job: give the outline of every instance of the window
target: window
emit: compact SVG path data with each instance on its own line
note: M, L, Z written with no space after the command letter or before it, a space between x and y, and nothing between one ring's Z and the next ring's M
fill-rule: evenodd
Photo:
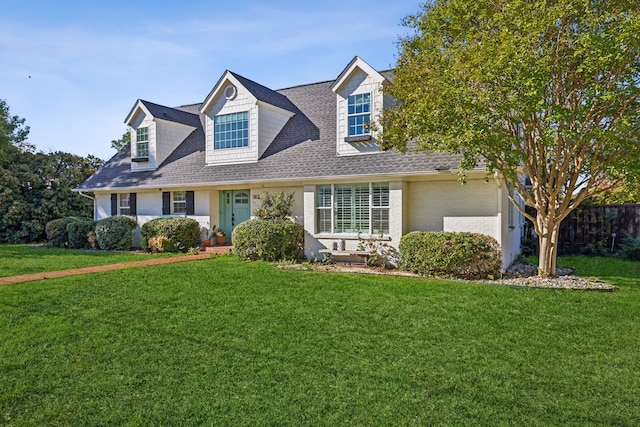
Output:
M144 127L136 129L136 157L149 157L149 144L148 127Z
M186 191L176 191L172 193L173 197L172 204L172 214L186 214Z
M348 97L348 136L368 135L370 132L369 128L370 118L370 93L365 93L363 94L352 95Z
M389 233L389 183L365 183L363 184L338 184L316 186L316 204L317 220L316 227L318 233L357 233L380 234Z
M244 147L248 147L249 138L248 137L249 128L248 123L248 112L233 113L214 117L214 149L226 149Z
M118 214L121 215L130 215L131 213L131 205L130 194L128 193L122 193L118 195L119 204L118 202Z

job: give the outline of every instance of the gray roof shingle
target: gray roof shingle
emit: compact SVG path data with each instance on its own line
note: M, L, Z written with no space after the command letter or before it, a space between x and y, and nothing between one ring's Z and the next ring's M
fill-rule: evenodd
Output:
M145 102L146 108L163 109L177 119L186 120L196 128L155 171L130 172L130 147L125 147L107 162L101 169L79 186L78 190L86 191L142 187L191 187L243 183L309 181L339 177L344 178L364 176L377 177L388 175L417 175L457 168L459 156L442 153L409 152L405 155L394 150L350 156L337 156L336 151L336 98L331 89L332 81L311 84L274 91L236 75L260 99L295 113L256 163L207 166L205 160L205 137L200 117L191 114L200 104L189 105L172 109ZM179 112L189 116L179 116Z

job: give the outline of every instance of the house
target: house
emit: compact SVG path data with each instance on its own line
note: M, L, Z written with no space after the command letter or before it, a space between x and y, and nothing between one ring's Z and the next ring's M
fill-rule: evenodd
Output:
M356 56L334 80L274 90L226 70L201 103L170 108L142 100L136 102L124 121L131 128L131 142L75 190L95 193L95 220L114 215L133 215L140 224L161 216L185 216L196 219L204 229L216 224L227 232L228 244L234 227L250 218L264 191L294 193L294 220L305 227L305 253L310 256L343 240L348 250L356 249L359 236L383 239L396 249L401 236L411 231L474 231L492 236L502 245L504 266L508 266L520 252L521 216L509 201L505 189L496 178L487 180L484 168L470 171L463 186L457 176L458 155L439 153L381 151L377 142L379 126L368 126L377 122L382 110L394 101L380 91L394 77L390 71L378 71Z

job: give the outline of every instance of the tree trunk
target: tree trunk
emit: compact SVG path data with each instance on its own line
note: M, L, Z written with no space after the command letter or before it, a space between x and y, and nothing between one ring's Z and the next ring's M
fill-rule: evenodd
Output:
M546 221L542 218L537 218L537 231L539 239L539 257L538 274L543 277L556 275L556 263L557 253L558 233L560 225L560 222Z

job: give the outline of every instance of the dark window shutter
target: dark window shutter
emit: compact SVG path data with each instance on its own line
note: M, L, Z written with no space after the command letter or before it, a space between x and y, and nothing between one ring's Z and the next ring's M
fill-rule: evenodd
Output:
M132 216L136 216L137 214L137 194L135 193L130 193L130 215Z
M169 192L163 192L162 195L162 214L165 215L170 215L171 213L171 193Z
M194 215L195 210L194 201L194 191L186 191L186 214L189 215Z
M111 196L111 215L113 216L117 215L118 207L118 196L116 193L112 193Z

